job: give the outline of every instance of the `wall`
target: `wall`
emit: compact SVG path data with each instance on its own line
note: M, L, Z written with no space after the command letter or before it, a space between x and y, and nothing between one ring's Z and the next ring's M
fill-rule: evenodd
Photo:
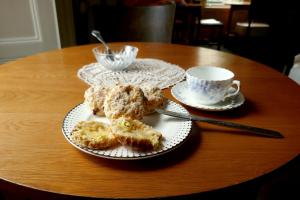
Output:
M57 21L55 2L54 0L1 0L0 4L0 63L1 63L32 54L53 49L60 48L60 42Z

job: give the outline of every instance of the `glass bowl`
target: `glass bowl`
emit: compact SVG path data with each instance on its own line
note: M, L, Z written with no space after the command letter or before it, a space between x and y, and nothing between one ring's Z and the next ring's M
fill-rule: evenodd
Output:
M95 48L92 50L97 61L99 63L104 67L107 69L115 71L123 70L127 68L136 58L138 51L138 49L139 48L127 45L122 47L116 48L111 48L113 54L109 54L106 50L104 46L100 46Z

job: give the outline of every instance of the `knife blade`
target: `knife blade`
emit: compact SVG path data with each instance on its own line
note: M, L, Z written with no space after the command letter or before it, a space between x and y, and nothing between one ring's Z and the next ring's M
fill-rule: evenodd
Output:
M155 109L158 113L175 117L190 120L195 121L204 122L216 125L234 128L242 130L259 135L276 138L284 138L284 136L280 133L277 131L261 128L256 127L252 126L235 123L231 122L225 121L209 118L199 116L188 114L175 112L161 109Z

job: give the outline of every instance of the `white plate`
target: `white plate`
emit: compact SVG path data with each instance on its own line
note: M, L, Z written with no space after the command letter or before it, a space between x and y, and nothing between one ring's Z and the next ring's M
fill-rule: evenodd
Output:
M171 92L174 98L186 105L199 109L203 110L212 111L223 111L233 109L240 106L244 103L245 99L242 93L240 92L236 95L232 97L227 98L223 101L212 105L204 105L198 102L194 99L190 98L189 92L187 87L187 83L188 82L184 81L179 83L172 87Z
M70 139L71 133L77 123L84 120L92 120L104 122L109 123L108 119L104 117L99 117L92 114L90 112L86 105L82 103L73 108L66 116L63 122L62 131L67 141L80 150L84 152L95 156L107 158L111 159L130 160L147 158L157 156L168 152L174 149L183 143L187 138L190 132L192 124L191 120L186 120L172 117L164 115L158 113L154 113L150 115L144 117L143 122L151 126L155 129L161 132L163 136L162 146L159 150L151 151L138 151L126 146L119 146L111 149L103 150L95 150L80 146L76 144ZM187 113L189 112L182 106L171 101L168 102L165 109L176 112Z

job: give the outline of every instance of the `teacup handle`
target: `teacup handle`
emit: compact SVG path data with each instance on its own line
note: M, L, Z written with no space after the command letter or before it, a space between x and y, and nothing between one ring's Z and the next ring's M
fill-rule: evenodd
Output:
M234 91L228 91L226 95L225 94L224 99L229 97L234 96L238 94L240 90L240 81L236 80L233 80L231 84L231 86L236 86L236 90Z

